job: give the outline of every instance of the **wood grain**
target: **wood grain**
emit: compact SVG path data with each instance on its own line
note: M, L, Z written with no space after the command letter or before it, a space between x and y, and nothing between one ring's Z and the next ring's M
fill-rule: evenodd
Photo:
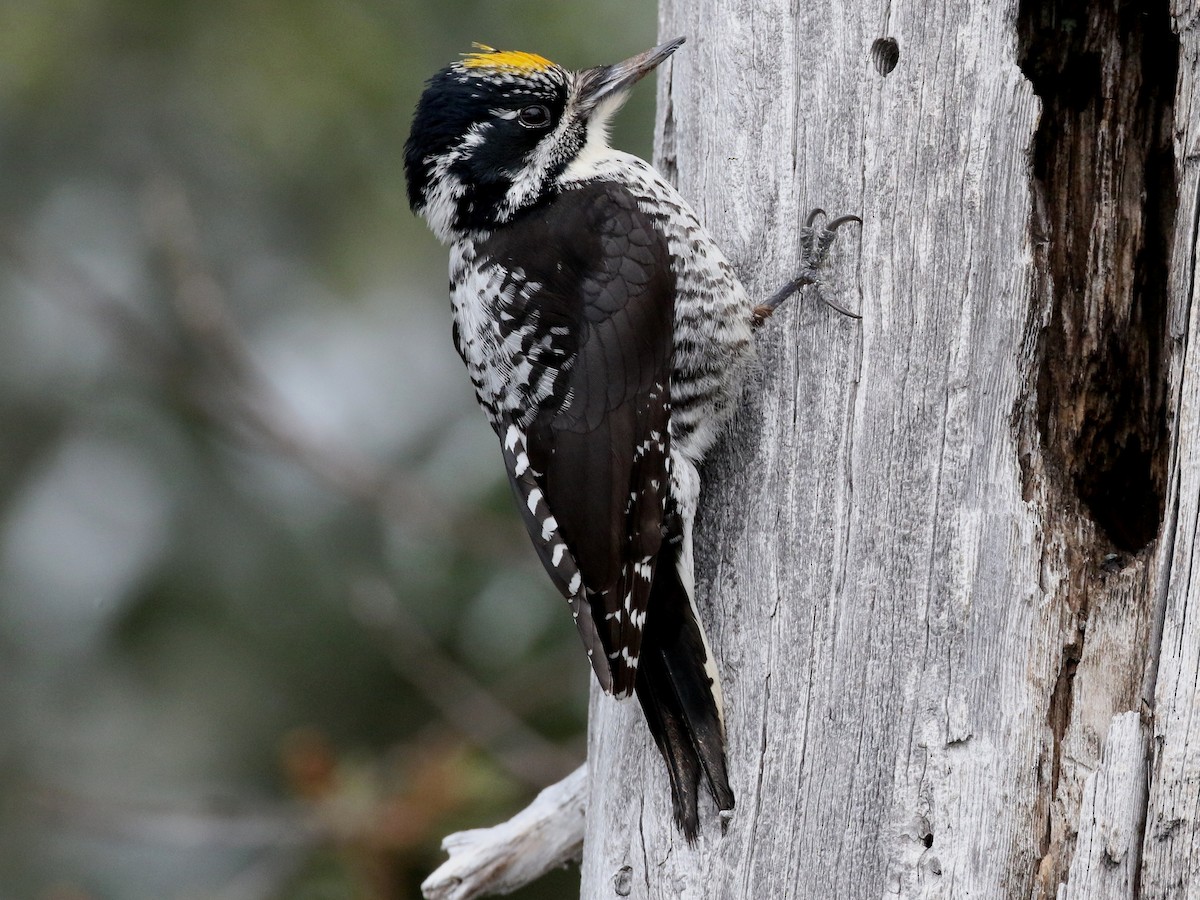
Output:
M862 235L839 238L827 289L864 320L847 320L809 298L793 300L760 334L760 366L739 417L707 466L696 550L700 602L722 673L737 810L724 834L710 804L699 844L689 848L671 824L666 776L635 705L592 694L582 896L589 898L1181 898L1200 896L1200 586L1200 348L1200 40L1200 2L915 0L911 3L663 0L660 34L690 38L659 82L658 163L708 222L754 295L765 297L794 273L800 224L811 206L863 215ZM546 794L562 797L562 840L577 840L582 772ZM879 67L871 46L887 37L899 48L895 68Z
M701 607L722 670L737 811L724 835L710 806L698 846L690 849L671 825L665 774L634 706L593 696L589 749L590 793L582 877L584 897L1056 897L1181 897L1200 880L1200 603L1191 582L1200 494L1200 370L1192 341L1200 183L1197 3L1174 3L1180 53L1172 128L1175 162L1170 271L1160 298L1169 333L1150 335L1161 358L1129 378L1161 379L1163 445L1149 462L1166 473L1154 539L1125 549L1051 449L1043 366L1072 366L1072 359L1045 359L1047 329L1093 327L1056 294L1042 211L1032 163L1043 104L1020 66L1017 2L793 3L663 0L660 35L689 37L660 80L657 158L722 243L753 295L765 297L793 273L799 226L811 206L863 215L862 232L840 238L828 274L830 294L865 317L856 323L809 299L796 298L760 334L760 365L741 414L708 466L696 549ZM898 65L884 77L871 59L871 43L886 36L899 44ZM1145 302L1144 287L1132 286L1125 305ZM1149 787L1137 768L1150 746ZM1110 872L1113 833L1124 850ZM1111 216L1142 215L1114 203Z

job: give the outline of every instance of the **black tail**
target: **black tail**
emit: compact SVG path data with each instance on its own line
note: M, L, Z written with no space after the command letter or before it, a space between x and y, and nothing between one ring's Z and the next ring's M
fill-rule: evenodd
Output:
M702 772L705 778L719 810L732 810L735 802L726 771L724 731L706 664L708 655L700 627L675 565L676 548L665 546L657 564L649 601L635 689L652 734L668 768L675 820L689 843L695 843L699 827L697 790Z

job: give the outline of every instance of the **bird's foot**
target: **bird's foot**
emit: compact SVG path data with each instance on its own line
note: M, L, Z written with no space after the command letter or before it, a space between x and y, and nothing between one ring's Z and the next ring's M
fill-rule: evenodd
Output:
M844 215L817 225L819 219L827 218L825 210L818 208L811 211L800 231L801 251L801 268L799 273L766 301L754 309L751 322L756 327L772 315L781 304L806 285L817 285L817 297L829 307L850 318L860 319L861 315L849 311L826 298L820 290L821 284L820 271L827 261L829 250L835 240L838 229L852 222L861 224L861 219L855 215Z

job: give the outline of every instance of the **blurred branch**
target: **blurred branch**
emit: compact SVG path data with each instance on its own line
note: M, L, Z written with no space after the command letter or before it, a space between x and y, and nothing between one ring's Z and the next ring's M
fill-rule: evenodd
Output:
M473 507L457 506L407 473L386 470L347 446L331 444L306 430L253 358L222 288L205 263L199 229L182 183L166 174L148 179L142 199L146 231L164 260L172 288L166 292L178 333L156 328L121 299L107 292L69 259L48 255L9 232L1 235L13 254L55 296L96 319L128 353L122 355L150 368L156 382L175 389L182 400L216 430L238 442L291 461L351 501L368 506L378 516L427 535L451 535L477 549L492 547L500 555L510 547L497 545L497 534L504 533ZM375 598L366 605L378 609L381 595L391 610L391 656L399 671L456 729L490 752L513 777L538 787L572 769L578 758L539 735L450 659L380 578L355 586L356 598ZM517 737L524 746L519 752L496 747L497 740ZM180 827L197 821L180 818Z
M254 360L219 283L205 265L195 218L179 180L161 174L149 180L142 196L148 237L165 261L172 285L166 293L177 330L164 329L104 288L89 273L63 253L50 253L17 233L9 223L0 223L0 246L35 283L45 286L51 298L92 319L113 338L125 363L147 369L154 384L163 387L214 430L243 445L288 460L349 500L367 506L383 519L431 535L467 535L475 547L502 555L511 548L496 537L503 533L474 507L469 508L428 487L412 473L388 470L348 446L320 438L306 429Z
M476 744L487 747L497 762L513 776L537 788L572 770L578 764L578 755L562 749L536 732L440 651L435 642L417 619L382 580L362 577L354 586L355 608L360 620L385 629L390 641L391 657L398 670L439 710L445 720ZM500 740L517 738L520 749L516 751L500 749Z
M266 812L241 809L217 810L167 810L114 801L101 801L62 792L42 790L33 795L32 801L42 813L52 818L67 821L72 825L110 837L181 848L272 849L304 849L318 844L330 836L330 828L315 817L303 815L297 808Z
M563 780L543 790L527 808L509 820L496 826L451 834L443 840L442 848L449 854L449 859L430 875L421 886L426 900L464 900L487 895L509 893L556 868L579 858L582 852L586 811L587 765L581 766Z
M175 178L161 174L150 179L143 192L143 206L147 230L164 255L174 287L168 295L185 339L215 365L206 373L215 383L202 381L199 399L214 420L246 441L259 444L295 462L349 498L379 508L392 518L405 508L422 510L422 527L448 527L449 523L428 521L440 507L430 490L397 472L387 472L346 445L331 445L305 430L256 363L229 308L224 291L205 264L198 227L183 185Z
M151 233L160 235L176 287L172 297L179 320L198 346L206 347L238 389L227 395L242 398L241 420L284 456L292 459L352 497L377 507L382 515L394 514L398 507L420 510L422 528L441 503L408 480L389 476L345 448L331 449L301 431L294 418L283 413L288 407L256 365L228 308L224 293L204 265L196 223L181 184L161 176L151 181L146 193L147 222ZM450 723L480 746L489 748L499 763L516 778L538 787L571 770L577 760L536 733L447 657L417 620L381 579L361 580L354 588L355 596L382 595L392 610L392 657L402 675L428 699ZM518 755L496 747L498 738L520 736L524 746ZM388 495L404 497L399 505L381 502Z

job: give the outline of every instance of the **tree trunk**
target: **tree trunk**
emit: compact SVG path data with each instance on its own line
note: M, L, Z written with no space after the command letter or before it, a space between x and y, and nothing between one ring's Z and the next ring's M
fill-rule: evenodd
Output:
M828 274L828 295L865 315L860 323L797 297L759 333L760 365L740 415L707 466L696 548L699 599L723 679L731 770L738 806L725 834L708 803L698 846L689 848L671 822L666 774L636 705L592 696L583 896L673 898L1171 898L1200 893L1200 580L1190 576L1200 559L1200 369L1197 246L1200 231L1200 0L914 0L910 1L662 0L661 37L689 37L660 79L657 160L721 242L752 293L764 298L795 271L799 228L810 206L863 215L862 235L841 231Z

